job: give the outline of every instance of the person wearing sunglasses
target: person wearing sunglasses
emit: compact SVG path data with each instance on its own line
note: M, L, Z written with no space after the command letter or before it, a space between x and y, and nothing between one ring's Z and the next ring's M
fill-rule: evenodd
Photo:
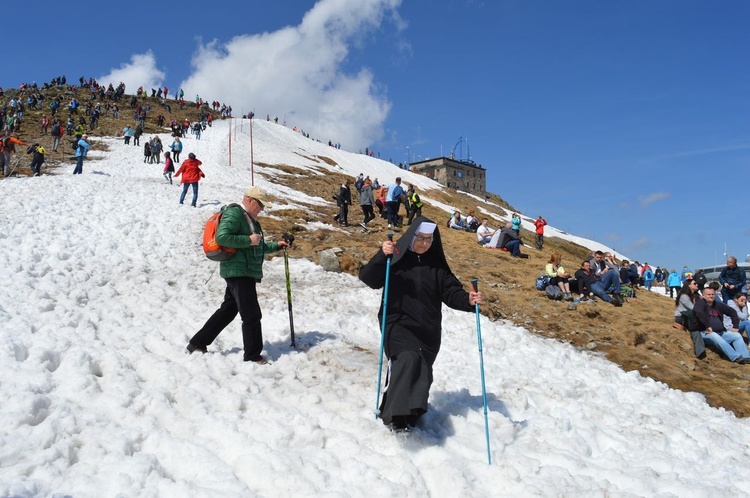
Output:
M231 204L224 209L216 233L216 242L223 247L236 249L236 253L230 259L220 262L220 276L226 280L226 289L223 302L203 326L190 340L186 350L191 354L196 351L206 354L207 348L234 319L239 314L242 321L242 333L244 352L244 361L265 365L268 361L262 356L263 344L261 321L262 315L256 288L263 276L262 267L266 254L288 247L288 243L284 240L276 242L266 242L258 218L259 214L265 209L269 199L265 191L255 186L246 190L241 204Z

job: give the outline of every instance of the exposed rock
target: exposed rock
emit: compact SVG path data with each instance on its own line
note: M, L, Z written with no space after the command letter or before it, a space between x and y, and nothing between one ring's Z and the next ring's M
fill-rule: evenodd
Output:
M337 254L336 248L332 248L317 253L318 260L318 264L327 271L334 272L338 273L342 271L340 263Z

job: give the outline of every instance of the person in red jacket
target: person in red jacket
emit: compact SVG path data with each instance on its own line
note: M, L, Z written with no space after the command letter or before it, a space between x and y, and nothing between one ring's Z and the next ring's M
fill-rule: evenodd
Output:
M26 146L30 145L17 138L17 135L9 130L6 130L4 136L0 138L0 165L3 169L4 176L9 176L13 170L11 163L11 154L15 153L15 145Z
M544 228L547 224L546 220L541 216L540 216L535 220L534 224L536 228L535 232L536 236L536 248L541 251L543 248Z
M179 204L183 204L188 188L191 184L193 189L193 197L191 206L196 207L196 205L198 194L198 184L201 178L205 178L205 175L200 168L202 162L196 159L195 153L190 153L187 160L184 161L174 176L176 177L181 175L181 183L183 186Z

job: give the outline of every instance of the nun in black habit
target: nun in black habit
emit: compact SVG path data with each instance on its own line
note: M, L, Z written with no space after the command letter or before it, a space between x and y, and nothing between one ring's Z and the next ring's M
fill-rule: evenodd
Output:
M441 341L442 303L456 310L474 311L476 302L481 304L481 293L466 291L451 271L445 257L437 224L426 218L419 217L396 243L386 240L376 255L360 270L359 277L370 288L379 289L384 287L387 257L391 258L384 346L389 362L389 370L380 409L383 422L397 431L409 430L428 409L429 390L433 380L432 367L440 348ZM382 301L379 316L382 328Z

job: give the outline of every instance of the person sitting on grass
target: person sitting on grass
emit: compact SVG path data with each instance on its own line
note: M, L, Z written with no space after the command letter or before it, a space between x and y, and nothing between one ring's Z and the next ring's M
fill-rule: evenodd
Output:
M449 222L449 227L453 229L467 231L467 226L465 220L461 216L460 211L455 211Z
M570 283L569 285L570 274L562 267L560 254L556 253L552 253L549 261L546 266L545 271L546 275L550 277L550 285L558 286L563 291L563 299L567 301L573 301L573 297L570 291Z
M735 294L734 298L727 303L729 307L733 308L737 313L739 321L738 330L741 335L744 333L744 340L747 344L750 337L750 319L748 319L747 294L740 292ZM731 320L725 315L724 320L725 329L731 328Z
M488 227L488 219L483 217L481 224L477 229L477 235L478 243L483 246L487 244L491 241L494 231Z
M700 332L705 343L716 348L732 362L740 364L750 364L750 355L741 334L738 333L739 320L736 311L727 305L716 300L716 292L713 288L709 287L703 290L702 298L696 300L693 309L694 318L690 324L690 332ZM725 330L723 315L729 315L731 322L731 330Z
M591 268L591 264L588 260L584 260L580 268L576 271L575 275L578 285L578 290L581 301L585 301L589 299L596 302L594 295L615 306L622 306L622 302L618 299L614 299L608 295L602 283ZM584 289L588 289L589 293L587 297L584 293Z
M693 315L693 309L696 301L700 296L697 291L698 287L697 283L692 279L688 279L678 293L675 303L675 307L673 327L683 331L688 330L690 321ZM705 345L700 331L691 332L691 338L694 345L695 356L700 359L705 358Z
M494 247L501 249L505 248L513 257L528 258L528 255L522 254L520 250L521 240L512 228L512 225L509 221L506 226L493 236L492 240L486 247L492 247L494 241L496 240Z

